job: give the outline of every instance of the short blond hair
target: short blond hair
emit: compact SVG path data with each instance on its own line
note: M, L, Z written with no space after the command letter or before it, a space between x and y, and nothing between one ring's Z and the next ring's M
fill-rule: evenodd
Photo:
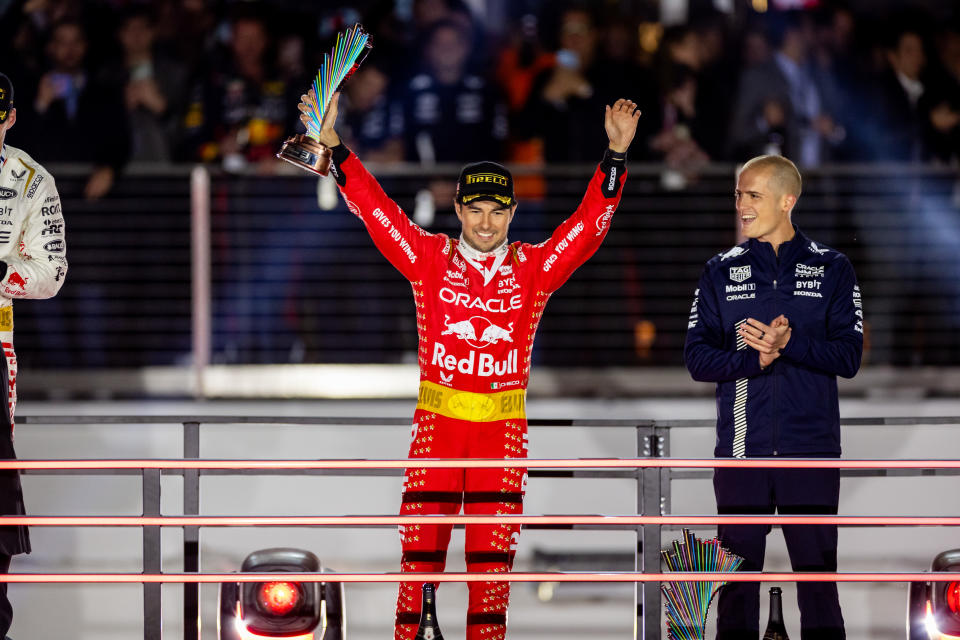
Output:
M771 178L783 194L789 194L799 199L802 189L802 179L799 171L793 162L783 156L775 155L763 155L752 158L742 166L738 175L749 169L769 169Z

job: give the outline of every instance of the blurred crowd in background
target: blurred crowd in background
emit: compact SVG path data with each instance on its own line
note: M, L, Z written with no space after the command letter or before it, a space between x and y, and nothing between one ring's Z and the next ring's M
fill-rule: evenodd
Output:
M603 105L623 96L637 100L643 112L642 129L631 150L632 159L666 163L689 176L712 161L740 161L762 152L782 152L804 168L835 162L916 161L958 164L960 150L960 15L930 15L916 9L859 15L849 4L825 0L810 10L724 13L708 7L690 11L686 23L664 27L657 18L623 14L622 3L507 2L508 24L488 24L463 0L383 0L346 7L337 3L284 4L191 0L129 1L17 0L0 4L3 70L15 81L18 124L8 139L44 163L83 161L96 166L85 191L88 198L103 195L128 162L207 162L231 171L277 172L274 154L285 136L301 130L295 107L337 32L359 20L371 33L375 48L345 90L340 127L347 141L364 159L421 163L467 162L481 157L516 163L595 162L602 150L605 135L597 123Z
M934 0L769 0L687 0L685 16L665 15L683 0L376 0L304 2L296 0L0 0L0 69L14 80L17 121L6 139L52 169L69 209L70 282L56 299L17 308L23 367L114 367L181 362L191 354L190 187L185 168L200 161L212 168L213 359L218 362L400 361L417 355L408 294L352 219L314 214L338 206L333 181L316 182L274 156L286 137L302 130L296 106L339 32L360 21L372 35L373 51L344 89L337 131L365 162L406 163L395 172L376 170L386 189L424 228L457 234L457 220L448 212L458 165L484 158L533 167L515 182L524 212L512 229L513 239L538 242L572 210L583 191L579 175L600 159L604 148L603 107L624 96L637 101L643 113L630 161L655 163L634 174L630 209L663 215L623 217L611 234L604 260L591 260L558 298L538 340L537 360L548 365L584 364L586 351L599 363L678 365L691 290L705 258L735 241L730 165L763 153L783 153L805 170L804 225L854 259L868 305L873 361L897 364L956 364L958 226L960 150L960 4ZM889 163L924 163L920 172ZM722 162L721 175L705 168Z

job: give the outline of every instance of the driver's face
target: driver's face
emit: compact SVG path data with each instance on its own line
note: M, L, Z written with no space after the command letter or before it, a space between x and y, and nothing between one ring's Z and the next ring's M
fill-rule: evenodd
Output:
M482 252L487 252L496 248L506 240L509 226L515 212L517 205L504 205L498 202L487 200L479 200L465 204L455 203L457 215L462 224L462 232L464 240L473 248Z

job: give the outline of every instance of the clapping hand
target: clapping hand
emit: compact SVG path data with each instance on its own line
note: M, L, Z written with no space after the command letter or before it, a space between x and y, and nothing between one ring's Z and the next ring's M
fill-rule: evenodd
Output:
M765 368L780 356L780 350L784 348L790 339L792 330L786 317L781 314L768 325L749 317L737 330L739 336L743 338L745 344L759 352L760 363L761 367Z

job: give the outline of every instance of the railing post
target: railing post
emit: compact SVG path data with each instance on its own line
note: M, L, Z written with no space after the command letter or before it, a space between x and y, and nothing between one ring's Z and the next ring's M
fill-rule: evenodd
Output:
M659 515L666 515L671 513L671 485L673 469L669 467L658 468L660 493ZM654 431L654 435L656 439L656 456L664 458L670 456L670 427L655 427ZM661 536L661 548L662 546L662 534Z
M634 583L635 616L634 633L634 640L639 640L644 637L643 621L644 617L642 583ZM635 569L637 573L644 571L643 548L643 526L636 526ZM638 468L634 470L637 479L636 498L636 509L637 515L644 515L644 478L642 469ZM637 425L636 430L638 455L642 455L646 438L644 427Z
M660 609L661 605L660 584L651 582L645 582L636 586L637 610L637 631L634 636L643 640L660 640ZM661 478L660 469L654 468L643 468L638 470L638 514L643 515L660 515L662 510ZM660 525L644 525L638 528L638 539L636 567L638 572L657 572L660 568L661 530ZM663 457L665 444L662 438L657 435L662 429L646 426L638 428L638 457Z
M204 378L205 370L210 362L212 328L210 234L210 175L204 166L196 166L191 173L191 280L192 302L192 360L194 383L193 393L196 398L205 398Z
M185 583L183 591L184 597L183 607L184 615L184 640L200 640L201 633L200 604L200 585L196 583ZM199 469L183 469L183 512L185 516L199 515ZM183 531L184 559L184 571L199 573L200 567L199 526L184 526ZM199 459L200 447L199 432L200 422L184 422L183 427L183 459Z
M671 509L670 501L671 497L671 480L672 468L656 468L658 492L657 515L667 515ZM665 458L670 456L669 438L670 432L668 427L655 427L653 433L655 457ZM650 596L652 600L651 605L656 607L657 632L653 637L659 639L661 636L660 613L663 609L662 593L658 585L651 585L656 587ZM656 526L652 532L655 546L656 568L661 569L660 551L663 547L662 526Z
M635 636L642 640L659 640L660 634L659 624L660 620L659 612L660 600L659 584L644 582L635 587L637 603L637 623ZM638 526L637 554L635 564L638 572L659 571L660 561L659 528L651 525ZM654 515L659 513L660 491L658 469L642 468L638 470L638 515ZM638 428L638 457L657 457L657 452L653 427L646 425Z
M162 640L162 618L161 583L143 583L144 640ZM161 530L160 526L144 526L142 530L143 546L142 556L143 573L160 573L162 569ZM142 498L143 516L160 516L160 495L161 489L159 469L143 469L142 474Z

